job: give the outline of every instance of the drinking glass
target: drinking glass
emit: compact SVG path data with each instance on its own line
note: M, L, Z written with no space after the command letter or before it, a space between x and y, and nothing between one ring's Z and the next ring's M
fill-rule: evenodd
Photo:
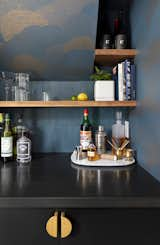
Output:
M13 87L12 85L12 100L15 101L19 101L19 87L14 85Z
M0 72L0 79L2 83L2 100L8 101L12 100L12 87L14 83L14 73L10 72Z
M15 76L15 82L18 92L16 93L15 91L15 94L19 95L17 96L17 100L22 101L27 101L29 100L30 90L30 83L29 74L25 73L16 73Z
M48 92L44 91L42 91L42 100L45 101L49 101L50 97L49 99L49 95Z

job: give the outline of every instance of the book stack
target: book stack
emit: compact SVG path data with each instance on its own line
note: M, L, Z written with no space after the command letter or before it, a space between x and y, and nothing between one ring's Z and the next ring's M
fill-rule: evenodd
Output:
M136 100L136 68L134 63L130 60L125 60L125 61L120 63L116 66L113 69L113 79L115 82L115 96L116 100L123 101Z

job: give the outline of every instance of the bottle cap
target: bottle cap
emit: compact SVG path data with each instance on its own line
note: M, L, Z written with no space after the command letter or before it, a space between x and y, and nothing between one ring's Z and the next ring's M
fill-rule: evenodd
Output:
M84 115L88 115L88 109L84 109Z
M9 113L6 113L5 116L6 121L8 119L10 119L10 117Z
M122 119L122 112L121 111L117 111L116 114L116 119L117 121L121 121Z
M20 125L23 121L22 118L18 118L18 120L17 120Z
M104 126L100 125L98 127L98 131L103 132L104 132Z

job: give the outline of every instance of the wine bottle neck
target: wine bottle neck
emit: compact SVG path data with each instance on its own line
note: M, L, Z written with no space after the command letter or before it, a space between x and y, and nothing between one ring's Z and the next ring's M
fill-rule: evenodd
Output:
M84 122L89 122L89 119L87 114L84 114L83 121Z
M5 120L5 126L4 130L7 131L11 130L10 129L10 119L6 119L8 120Z

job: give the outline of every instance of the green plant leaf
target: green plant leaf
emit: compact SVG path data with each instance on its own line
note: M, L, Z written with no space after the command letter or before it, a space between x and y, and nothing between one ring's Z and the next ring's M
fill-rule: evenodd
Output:
M100 70L96 65L95 68L96 73L99 73Z
M110 73L104 70L99 69L96 65L95 67L95 73L90 76L90 79L94 81L99 80L111 80L112 76Z

